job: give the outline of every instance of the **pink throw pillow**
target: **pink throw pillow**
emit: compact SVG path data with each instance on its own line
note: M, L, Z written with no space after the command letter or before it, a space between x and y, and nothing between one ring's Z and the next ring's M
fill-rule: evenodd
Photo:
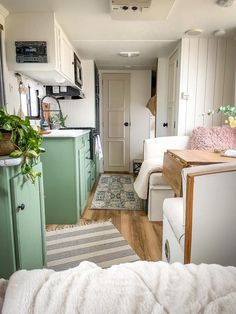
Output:
M222 127L198 127L193 130L191 140L191 149L206 150L215 150L213 149L222 150L233 148L236 148L236 128Z

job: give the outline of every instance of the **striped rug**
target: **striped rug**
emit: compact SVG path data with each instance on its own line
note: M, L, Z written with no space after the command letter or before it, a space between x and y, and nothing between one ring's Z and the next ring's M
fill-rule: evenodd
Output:
M78 266L81 261L90 261L95 263L101 267L106 268L116 264L131 262L139 260L139 258L123 237L111 222L105 222L101 223L98 223L53 231L46 232L47 265L48 268L58 271L65 270L72 267Z

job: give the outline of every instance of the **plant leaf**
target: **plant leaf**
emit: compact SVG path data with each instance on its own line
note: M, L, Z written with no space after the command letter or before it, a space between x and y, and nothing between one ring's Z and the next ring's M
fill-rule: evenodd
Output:
M19 150L14 150L16 151L11 152L9 156L13 158L18 158L22 156L23 152Z

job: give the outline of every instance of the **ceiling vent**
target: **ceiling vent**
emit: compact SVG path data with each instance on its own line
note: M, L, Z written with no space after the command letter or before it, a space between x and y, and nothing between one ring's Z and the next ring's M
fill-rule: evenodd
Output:
M142 12L143 9L146 9L150 7L151 3L152 0L111 0L111 10L112 12L123 13L133 13Z
M133 21L138 20L142 21L155 20L163 20L167 19L176 0L118 0L109 0L110 6L110 14L112 19Z

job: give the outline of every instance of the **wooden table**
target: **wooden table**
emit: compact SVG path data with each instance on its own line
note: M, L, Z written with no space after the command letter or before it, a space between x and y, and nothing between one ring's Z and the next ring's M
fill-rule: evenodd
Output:
M236 163L236 158L225 157L220 154L222 153L217 153L208 151L200 150L168 150L164 155L163 170L163 174L165 178L168 183L172 188L177 196L182 196L182 186L181 169L192 166L201 165L220 163L228 162L232 162Z

